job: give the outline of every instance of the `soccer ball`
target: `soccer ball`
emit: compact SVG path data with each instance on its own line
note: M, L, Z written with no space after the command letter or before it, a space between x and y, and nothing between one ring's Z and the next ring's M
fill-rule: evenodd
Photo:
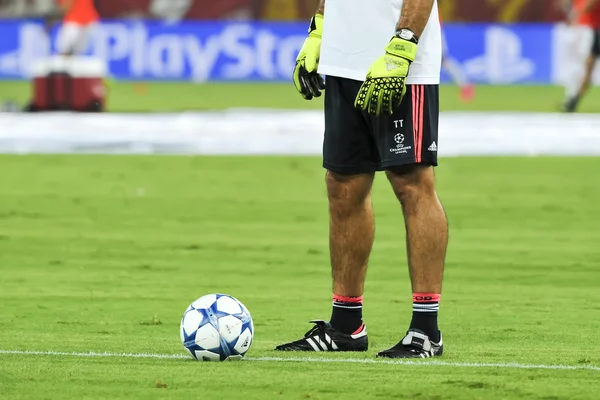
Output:
M249 312L243 304L233 297L225 294L210 294L199 298L188 307L181 320L180 328L181 342L195 360L206 361L214 361L237 360L242 359L251 346L254 330L253 321Z

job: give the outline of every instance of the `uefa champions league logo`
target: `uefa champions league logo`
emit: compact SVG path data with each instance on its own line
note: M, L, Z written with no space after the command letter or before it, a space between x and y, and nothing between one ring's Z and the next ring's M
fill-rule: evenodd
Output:
M394 140L396 144L395 147L390 148L390 152L394 154L405 154L410 150L412 149L412 146L408 146L404 144L405 138L404 134L400 133L396 133L393 137Z
M401 148L404 141L404 135L399 133L394 136L394 140L397 144L396 148Z

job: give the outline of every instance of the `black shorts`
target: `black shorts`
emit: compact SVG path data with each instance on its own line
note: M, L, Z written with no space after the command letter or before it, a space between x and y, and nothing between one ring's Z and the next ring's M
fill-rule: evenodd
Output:
M399 108L391 115L372 116L356 108L353 103L363 82L337 77L327 76L325 94L325 130L323 148L323 167L331 171L342 174L355 174L370 173L410 164L421 164L437 166L439 105L439 85L408 85L406 94Z
M600 29L596 29L595 31L594 29L594 37L591 51L591 55L595 57L600 57Z

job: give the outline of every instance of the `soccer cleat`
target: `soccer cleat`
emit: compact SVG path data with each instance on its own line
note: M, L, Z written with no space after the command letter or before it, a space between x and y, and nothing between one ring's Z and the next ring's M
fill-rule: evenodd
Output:
M410 329L400 343L389 349L382 351L377 354L377 357L394 358L428 358L442 355L443 351L442 337L440 331L440 339L439 343L432 342L426 334L419 330L414 329Z
M475 95L475 86L471 84L467 84L469 85L462 86L460 89L460 97L462 102L468 103L472 101L474 99Z
M320 320L313 320L309 322L316 324L315 326L305 334L304 338L288 343L277 346L274 350L281 351L312 351L317 352L324 351L366 351L368 348L368 338L365 324L360 327L358 331L352 334L345 334L333 328L330 323Z
M563 105L562 106L562 111L565 113L575 113L579 102L579 100L576 96L571 98L567 99Z

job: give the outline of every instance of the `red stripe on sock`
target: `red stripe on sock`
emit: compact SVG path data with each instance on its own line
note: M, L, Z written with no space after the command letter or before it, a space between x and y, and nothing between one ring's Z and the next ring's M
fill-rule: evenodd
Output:
M363 296L353 297L344 296L340 296L335 294L333 294L333 301L337 302L354 303L362 303L363 301Z
M355 335L361 332L364 328L365 324L363 322L358 329L351 334L354 335Z
M413 293L413 302L437 302L439 303L441 298L441 294L427 293Z

